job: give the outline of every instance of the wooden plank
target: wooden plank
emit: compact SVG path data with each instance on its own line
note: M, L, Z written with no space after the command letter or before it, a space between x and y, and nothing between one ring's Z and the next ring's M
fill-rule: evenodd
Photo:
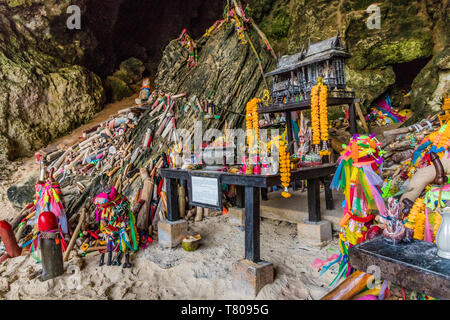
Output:
M363 114L359 104L360 103L356 102L354 104L359 118L360 118L361 121L366 134L369 134L370 132L366 122Z
M320 186L319 179L308 179L307 182L307 187L308 209L308 220L311 222L320 222L321 220L320 203Z
M256 263L260 261L260 207L259 188L255 188L250 186L246 186L245 189L245 259L250 260Z
M165 168L167 169L161 169L161 176L173 179L188 179L192 171L193 172L197 175L208 177L214 176L221 177L221 182L225 184L257 187L264 188L280 185L280 174L272 175L246 175L235 173L225 173L216 171L198 170L193 171L188 170ZM302 180L326 177L334 173L336 169L336 163L331 163L329 164L324 164L311 167L303 167L291 171L291 180Z
M284 104L280 103L264 107L258 109L258 113L262 114L269 113L276 113L290 111L297 111L310 109L311 99L293 102ZM344 98L328 97L327 100L327 106L347 105L351 104L360 100L352 98Z
M398 285L418 292L422 292L433 297L443 299L450 299L450 260L437 256L437 246L433 243L417 240L415 240L411 243L402 243L395 245L388 242L381 236L364 242L349 249L349 262L352 267L362 271L367 272L369 266L377 266L380 270L380 275L381 279L388 280Z

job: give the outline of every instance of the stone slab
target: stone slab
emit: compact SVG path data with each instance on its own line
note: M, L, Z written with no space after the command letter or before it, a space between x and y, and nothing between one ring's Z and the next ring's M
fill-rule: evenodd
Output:
M245 226L245 208L241 208L234 207L230 208L228 213L229 217L229 222L231 225L240 226Z
M402 243L394 245L385 240L382 236L364 242L349 249L349 262L352 267L364 272L371 266L379 269L381 279L388 280L395 284L418 292L422 292L435 298L450 300L450 260L442 258L437 255L437 249L436 244L419 240L415 240L411 243Z
M323 220L319 222L312 222L305 219L303 221L297 224L298 238L305 241L309 244L317 246L321 246L325 244L332 239L332 230L330 221Z
M174 222L167 220L163 220L158 222L158 242L160 246L174 248L182 242L182 236L180 235L187 236L187 232L188 222L183 219Z
M273 282L274 280L274 268L272 263L264 261L262 261L255 263L249 260L243 259L232 264L232 285L233 289L241 294L254 298L264 286Z

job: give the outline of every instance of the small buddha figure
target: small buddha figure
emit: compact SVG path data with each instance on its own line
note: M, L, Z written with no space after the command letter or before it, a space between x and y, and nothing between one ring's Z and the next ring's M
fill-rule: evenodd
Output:
M309 151L310 147L311 131L308 127L306 118L303 115L303 111L300 116L300 129L298 134L299 140L299 144L298 153L299 157L303 162L303 158Z

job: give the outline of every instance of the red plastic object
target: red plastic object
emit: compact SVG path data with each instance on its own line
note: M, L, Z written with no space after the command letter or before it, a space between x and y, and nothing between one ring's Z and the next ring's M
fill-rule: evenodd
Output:
M377 226L372 226L372 228L371 226L367 232L366 237L367 241L368 240L373 238L378 235L382 233L382 229Z
M7 221L3 220L1 220L0 223L0 228L7 230L11 230L12 228L12 227Z
M45 211L47 212L43 212L39 215L38 222L38 227L39 231L44 232L46 232L50 230L54 230L58 228L58 221L56 217L53 212Z

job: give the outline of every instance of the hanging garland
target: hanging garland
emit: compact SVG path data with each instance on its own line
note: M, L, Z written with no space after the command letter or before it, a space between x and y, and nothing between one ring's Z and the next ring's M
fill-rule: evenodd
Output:
M414 239L423 240L424 236L424 232L425 214L424 215L425 207L424 198L417 198L407 218L404 222L405 222L405 227L414 230Z
M322 144L321 152L320 150L319 155L324 156L330 155L330 151L328 149L328 126L329 128L328 122L327 99L328 90L326 86L320 83L320 96L319 100L320 114L320 136Z
M316 85L312 88L311 93L311 111L312 133L312 142L316 149L320 142L320 122L319 117L320 119L319 112L319 99L318 97L319 85Z
M258 147L257 143L259 139L259 124L258 115L257 108L258 110L258 105L261 101L260 99L254 98L247 103L246 108L246 120L247 138L247 142L249 149L249 153L254 153L255 149L257 152L257 147Z
M281 194L284 198L289 198L291 195L288 190L288 188L290 184L290 156L288 152L287 151L286 144L284 140L280 139L279 142L279 160L280 166L281 184L284 188L284 189Z
M327 100L328 89L323 83L323 79L319 77L317 80L317 84L312 88L311 93L311 111L312 133L312 142L314 146L316 153L322 156L330 155L330 151L328 149L328 123ZM319 146L321 143L321 149L319 152Z

